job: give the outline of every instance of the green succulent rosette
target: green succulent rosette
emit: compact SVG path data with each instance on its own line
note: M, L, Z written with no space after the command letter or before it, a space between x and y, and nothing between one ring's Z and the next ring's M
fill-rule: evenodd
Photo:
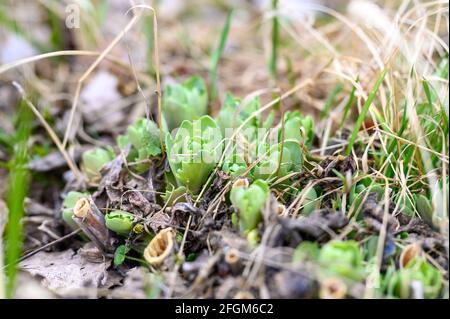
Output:
M174 138L171 134L166 134L165 143L166 143L169 165L178 185L185 187L194 194L198 192L218 163L223 149L222 137L220 129L215 120L208 116L204 116L194 121L184 121L176 132Z
M180 126L183 121L191 121L196 120L207 114L208 96L205 82L199 76L193 76L181 84L180 83L165 86L162 102L162 109L167 126L171 130Z

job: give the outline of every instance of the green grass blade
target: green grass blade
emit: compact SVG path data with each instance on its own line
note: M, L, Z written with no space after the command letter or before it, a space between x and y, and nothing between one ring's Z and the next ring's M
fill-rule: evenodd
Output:
M277 65L278 57L279 35L279 22L276 13L278 5L278 0L272 0L272 11L274 12L274 16L272 19L272 23L271 46L271 54L269 62L269 69L272 76L275 80L277 77Z
M388 156L392 153L395 154L391 157L391 161L394 162L398 157L398 152L396 148L399 144L398 140L396 138L392 137L391 136L387 152L386 153L383 160L387 160ZM397 136L399 137L403 137L403 133L404 133L407 127L408 122L407 119L407 107L408 106L404 105L402 117L402 121L401 126L398 132L396 132ZM387 167L386 175L388 178L392 178L394 176L394 172L390 164ZM408 163L410 162L406 162L404 159L404 163Z
M49 26L51 31L50 41L54 50L63 50L64 48L64 40L63 29L64 23L59 17L59 16L49 9L47 9L48 18L49 22Z
M147 71L151 76L155 76L154 64L153 60L154 46L154 38L153 19L148 18L144 18L142 21L142 29L145 36L147 48Z
M387 72L387 67L385 67L376 82L366 101L363 106L360 114L353 129L346 151L346 155L349 156L351 153L352 148L355 142L360 128L368 111L370 106L372 103Z
M353 104L356 90L356 86L353 86L350 94L349 99L346 104L344 108L344 114L341 122L340 127L342 127L346 121L348 114L350 109ZM358 82L358 78L357 77L356 82Z
M6 286L6 297L11 299L14 295L15 281L17 273L17 263L20 257L23 243L23 231L22 218L24 214L24 202L28 189L30 177L29 171L27 167L28 157L28 142L31 131L32 114L26 105L22 103L20 109L19 113L17 130L15 138L15 143L14 152L9 167L6 201L8 207L9 213L8 223L5 231L6 245L5 249L6 275L7 279Z
M323 111L321 113L320 118L322 119L328 116L329 112L331 108L335 102L337 95L342 91L343 87L344 86L340 83L338 83L334 88L333 90L327 99L325 103Z
M218 77L218 66L219 62L224 50L228 35L232 17L233 13L233 10L230 10L228 14L220 36L219 44L212 54L211 59L210 73L211 89L211 99L215 99L217 95Z
M97 9L97 18L96 16L97 24L102 27L107 16L110 5L109 1L107 0L102 0Z

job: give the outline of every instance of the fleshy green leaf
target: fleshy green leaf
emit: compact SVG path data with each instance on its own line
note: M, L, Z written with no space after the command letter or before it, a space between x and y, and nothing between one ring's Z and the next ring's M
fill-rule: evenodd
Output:
M223 145L220 129L214 119L208 116L204 116L195 121L183 121L173 139L170 134L166 134L166 145L169 164L172 172L176 179L178 186L184 186L190 191L195 194L198 192L216 166L222 152Z
M121 265L125 261L126 255L130 250L131 249L127 246L125 245L122 245L118 246L114 254L114 265L117 266Z
M359 248L358 243L352 240L344 241L339 241L335 240L329 242L322 247L319 257L319 261L325 272L356 280L361 280L364 276L362 265L363 258Z
M113 160L113 154L109 151L102 148L96 148L91 150L85 151L82 156L82 167L84 172L89 180L95 181L95 180L100 178L100 171L103 166Z
M233 206L239 210L240 216L240 226L242 231L250 231L256 228L258 224L262 219L261 209L264 207L270 192L269 187L265 181L261 180L257 180L248 187L245 186L233 187L231 191L230 198Z
M320 251L317 243L316 242L312 242L304 241L295 249L293 256L293 261L294 263L307 261L315 261L318 259Z
M105 223L107 228L116 233L124 236L128 235L131 230L133 226L134 215L130 213L123 211L119 210L115 210L105 215Z
M394 273L386 279L388 281L387 286L387 294L392 297L403 298L410 298L412 291L412 283L415 282L421 284L425 298L433 299L438 297L442 287L443 278L441 272L433 266L427 262L424 258L420 257L408 263L406 267Z
M192 121L198 119L207 113L208 97L206 86L204 80L197 76L193 76L181 84L168 85L165 89L163 97L163 104L162 106L165 119L169 129L173 129L177 127L185 120Z

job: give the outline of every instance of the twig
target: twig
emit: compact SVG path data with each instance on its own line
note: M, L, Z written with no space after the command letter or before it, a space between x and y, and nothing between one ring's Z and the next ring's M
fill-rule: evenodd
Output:
M81 232L81 229L77 229L70 233L53 241L42 246L28 253L23 256L17 261L18 263L23 261L31 257L39 252L44 250L65 240L69 238L74 236L80 232ZM1 270L5 269L8 265L5 265L0 268Z
M66 161L69 167L74 174L76 178L80 181L84 179L83 175L66 151L61 143L60 139L31 101L28 98L22 86L14 81L12 84L18 91L21 94L22 98L40 121L44 127L47 131L53 141L56 145Z

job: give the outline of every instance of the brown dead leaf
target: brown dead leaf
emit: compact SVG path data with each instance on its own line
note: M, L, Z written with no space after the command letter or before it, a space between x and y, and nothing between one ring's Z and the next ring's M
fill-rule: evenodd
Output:
M70 249L62 252L40 252L29 258L23 261L19 264L20 268L34 276L38 276L42 278L41 283L42 285L61 297L95 297L98 288L108 288L114 284L109 279L110 275L107 270L111 263L111 259L106 259L100 263L92 263L83 258L81 255Z

